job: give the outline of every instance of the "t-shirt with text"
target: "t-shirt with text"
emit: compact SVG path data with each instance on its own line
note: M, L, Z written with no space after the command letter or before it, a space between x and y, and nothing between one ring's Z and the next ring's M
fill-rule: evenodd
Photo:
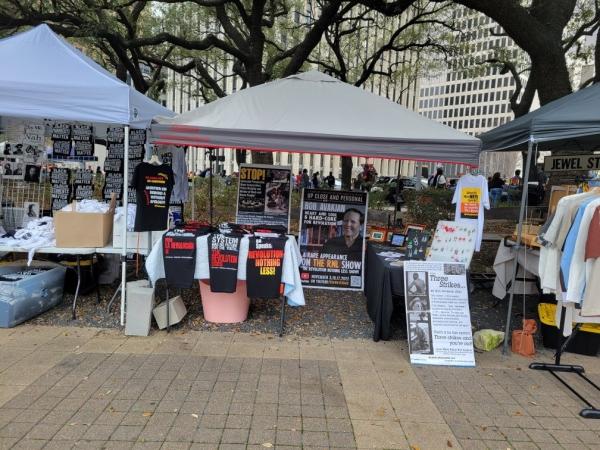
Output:
M132 187L136 190L137 205L134 231L159 231L167 229L168 211L171 193L173 188L174 180L173 173L170 167L166 165L153 165L145 162L138 165L135 170L132 180Z
M484 217L484 209L490 209L488 186L487 180L481 175L476 176L468 174L461 177L457 183L452 201L456 205L455 216L455 221L477 222L477 237L475 243L475 252L480 250L483 233Z
M249 249L246 267L246 271L247 293L249 298L258 298L269 299L278 298L281 293L282 266L286 241L286 237L269 237L265 238L257 237L249 237Z

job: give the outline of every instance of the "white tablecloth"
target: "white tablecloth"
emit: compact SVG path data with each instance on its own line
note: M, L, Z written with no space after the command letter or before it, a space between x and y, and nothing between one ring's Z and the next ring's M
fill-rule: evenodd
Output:
M295 239L293 236L289 236L285 246L284 257L282 265L282 282L285 286L284 293L290 306L304 306L305 302L299 270L301 259L301 254ZM155 284L157 280L165 278L163 258L162 239L159 239L154 245L150 254L146 260L146 267L151 283ZM196 265L195 268L194 279L210 279L209 268L208 235L197 237ZM246 280L246 264L249 247L249 236L244 236L241 240L240 245L237 276L239 280Z
M496 276L492 292L495 297L503 299L508 292L507 286L511 281L514 268L515 256L519 266L517 274L517 278L535 278L539 273L539 251L524 247L519 248L518 251L511 247L506 247L502 241L499 245L493 266ZM516 281L512 289L515 294L522 294L531 295L539 293L535 282L528 282Z

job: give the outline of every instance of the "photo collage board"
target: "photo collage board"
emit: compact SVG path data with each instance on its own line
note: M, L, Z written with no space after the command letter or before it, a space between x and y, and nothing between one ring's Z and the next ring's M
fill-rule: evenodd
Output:
M46 162L45 141L45 126L42 121L24 122L26 121L15 119L2 119L2 127L5 133L5 140L0 146L1 153L0 158L0 166L2 174L4 180L19 180L34 183L39 183L42 165Z

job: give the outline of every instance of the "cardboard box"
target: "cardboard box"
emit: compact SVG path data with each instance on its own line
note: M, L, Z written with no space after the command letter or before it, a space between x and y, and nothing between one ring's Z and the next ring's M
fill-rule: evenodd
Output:
M68 211L58 211L54 212L54 221L56 241L57 247L89 248L94 247L104 247L109 243L112 237L113 221L116 199L113 195L109 209L106 213L85 213L76 211L76 202L72 202L72 210Z
M159 329L163 329L167 327L167 304L169 308L169 326L172 326L178 323L183 319L187 312L187 310L180 295L175 297L171 298L166 302L163 302L153 309L153 314L159 328Z

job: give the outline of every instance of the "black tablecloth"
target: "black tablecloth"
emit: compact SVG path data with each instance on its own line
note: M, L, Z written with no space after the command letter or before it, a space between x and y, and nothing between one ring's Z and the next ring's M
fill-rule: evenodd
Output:
M393 300L393 296L404 296L403 267L391 266L389 261L385 261L385 257L376 254L385 251L397 251L396 249L372 243L368 243L367 248L366 261L365 284L364 292L367 300L367 310L370 317L374 324L374 328L373 337L374 341L385 340L389 339L392 333L391 326L391 320L394 307Z

